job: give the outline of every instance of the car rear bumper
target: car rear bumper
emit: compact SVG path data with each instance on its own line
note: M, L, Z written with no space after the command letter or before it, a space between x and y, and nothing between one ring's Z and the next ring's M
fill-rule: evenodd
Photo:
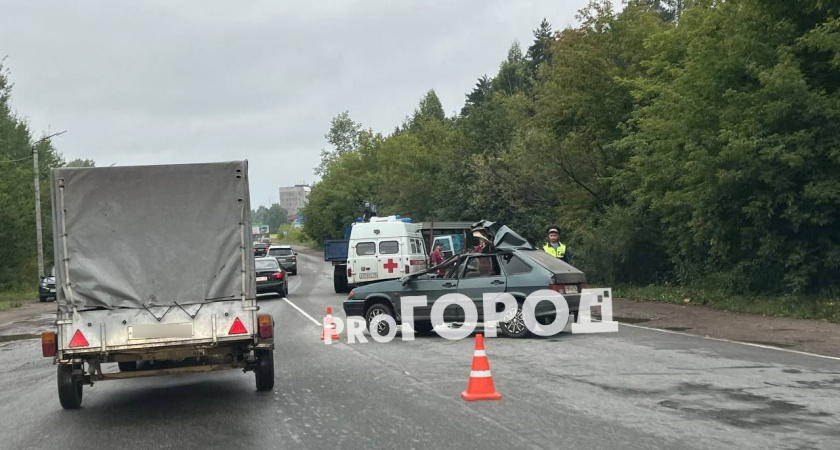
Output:
M258 282L256 287L257 293L276 292L283 289L285 284L285 280L280 280L278 281L262 282Z
M56 295L55 291L55 287L46 288L40 285L39 286L39 295L43 297L55 297Z

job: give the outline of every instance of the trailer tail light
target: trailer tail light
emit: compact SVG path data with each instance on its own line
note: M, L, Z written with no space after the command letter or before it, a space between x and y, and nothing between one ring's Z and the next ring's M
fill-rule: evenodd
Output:
M352 278L352 269L348 267L347 270L347 276L348 278Z
M79 329L77 329L71 340L68 345L70 348L83 347L88 347L89 345L88 341L83 335Z
M41 337L42 348L42 352L44 357L51 357L56 356L57 352L56 337L56 333L51 331L42 332Z
M247 330L244 326L240 319L236 317L230 329L228 334L230 335L239 334L246 334Z
M260 338L268 339L273 337L273 332L272 319L271 315L266 314L258 316L258 329Z
M410 265L405 265L405 274L409 274L410 272Z
M278 273L273 274L272 278L275 279L280 280L283 278L283 274L282 272L278 272Z

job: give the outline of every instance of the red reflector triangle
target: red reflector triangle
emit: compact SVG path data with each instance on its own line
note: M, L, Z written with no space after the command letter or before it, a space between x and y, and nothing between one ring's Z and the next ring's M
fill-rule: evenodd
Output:
M243 324L237 316L234 321L230 329L229 334L243 334L247 333L247 331Z
M79 329L77 329L68 346L72 348L77 347L86 347L90 345Z

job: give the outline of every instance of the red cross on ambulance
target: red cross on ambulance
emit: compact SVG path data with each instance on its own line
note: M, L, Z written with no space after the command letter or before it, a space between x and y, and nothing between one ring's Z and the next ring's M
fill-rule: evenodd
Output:
M389 273L393 273L393 272L398 266L398 265L393 259L389 258L387 263L385 263L383 267L388 270Z

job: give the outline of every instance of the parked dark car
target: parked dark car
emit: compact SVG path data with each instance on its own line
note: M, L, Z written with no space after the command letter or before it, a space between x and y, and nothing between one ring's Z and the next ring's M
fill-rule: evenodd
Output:
M253 244L254 256L257 257L263 257L267 255L269 247L269 244L264 243L260 242L254 242Z
M255 259L256 277L256 286L257 294L275 293L283 297L288 296L288 291L287 274L279 264L275 258L271 257L261 257Z
M435 301L446 293L461 293L472 299L476 306L479 321L483 323L483 294L509 292L518 302L518 309L504 315L504 321L498 325L503 335L511 337L523 337L529 334L520 310L526 296L538 290L551 289L564 295L571 315L577 315L581 289L586 287L586 279L583 272L535 247L505 226L481 221L473 230L474 235L492 244L484 252L455 255L439 265L403 278L365 285L354 289L343 303L345 315L365 317L369 331L384 335L388 333L387 322L380 321L376 330L370 330L370 324L377 315L384 314L392 316L397 324L401 323L401 298L407 296L427 296L427 306L414 309L414 330L423 334L432 330L430 315ZM553 323L556 313L553 303L542 301L535 307L536 319L544 324ZM445 322L459 322L464 320L461 307L451 306L444 309ZM440 277L435 274L443 268L445 275ZM497 304L497 312L502 312L502 304Z
M273 245L269 247L268 256L275 257L283 268L287 271L291 273L291 275L297 275L297 252L293 251L292 247L288 245Z
M39 300L42 302L46 302L49 298L56 299L55 273L55 268L53 267L49 273L44 276L39 284Z

